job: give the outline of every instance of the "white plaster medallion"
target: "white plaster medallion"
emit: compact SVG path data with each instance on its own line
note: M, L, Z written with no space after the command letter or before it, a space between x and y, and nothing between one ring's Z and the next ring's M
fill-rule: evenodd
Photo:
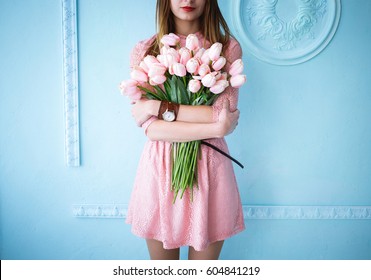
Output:
M312 58L321 52L329 43L333 37L337 29L340 20L341 8L340 0L236 0L232 16L234 27L242 42L246 46L248 51L261 60L272 64L283 65L291 65L304 62Z

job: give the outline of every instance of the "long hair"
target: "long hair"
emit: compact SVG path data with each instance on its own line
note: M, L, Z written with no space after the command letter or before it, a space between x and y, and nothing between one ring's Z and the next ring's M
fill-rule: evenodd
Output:
M217 0L206 0L203 14L199 17L201 32L203 34L204 38L212 44L216 42L222 43L223 49L227 47L231 34L227 24L219 8ZM157 35L151 44L146 53L147 54L155 55L159 54L160 46L160 40L164 34L175 33L175 26L174 15L171 10L171 5L170 0L157 0L156 11Z

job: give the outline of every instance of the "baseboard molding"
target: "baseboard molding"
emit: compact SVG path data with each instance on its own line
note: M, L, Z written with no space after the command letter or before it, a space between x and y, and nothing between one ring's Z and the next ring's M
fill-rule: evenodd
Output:
M371 206L265 206L243 205L244 218L247 219L371 219ZM128 204L75 204L73 207L73 215L77 218L88 218L111 219L125 219L127 215Z

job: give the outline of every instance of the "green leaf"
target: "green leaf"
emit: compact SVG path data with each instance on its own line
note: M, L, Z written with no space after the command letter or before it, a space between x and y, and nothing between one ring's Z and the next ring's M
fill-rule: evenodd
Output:
M179 78L178 80L177 78L177 88L178 100L180 100L180 104L190 105L189 98L188 93L185 85L183 81Z
M162 100L161 97L162 96L159 96L155 93L154 93L148 89L144 87L140 86L137 86L137 87L145 92L146 92L146 96L148 99L161 100Z
M138 85L137 87L141 90L142 90L147 93L151 93L151 94L155 95L155 93L144 87Z
M153 87L155 88L158 95L159 96L161 97L161 100L167 100L167 97L163 90L158 86L157 85Z
M171 100L170 94L171 96L171 90L170 79L167 79L164 84L165 92L166 92L167 100Z
M176 103L178 103L179 105L177 91L177 87L176 82L177 84L177 79L175 75L173 75L171 79L172 80L169 80L171 90L170 91L170 101Z
M163 100L156 95L157 94L150 93L149 92L145 95L147 99L158 100Z
M201 105L202 100L202 96L200 96L196 98L192 103L192 105Z
M213 94L205 104L206 105L212 105L218 97L220 95L214 94Z

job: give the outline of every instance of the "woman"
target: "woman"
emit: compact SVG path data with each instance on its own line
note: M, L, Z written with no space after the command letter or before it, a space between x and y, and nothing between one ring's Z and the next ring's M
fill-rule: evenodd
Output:
M202 144L201 150L202 156L198 163L198 180L199 188L195 188L192 202L188 192L173 204L173 193L171 189L171 164L170 160L171 142L181 142L197 140L204 140L224 151L229 152L224 137L232 132L237 125L239 116L237 108L238 90L228 87L219 97L212 106L198 106L176 105L176 121L166 121L161 118L164 108L159 101L142 99L133 104L132 114L138 125L142 126L149 140L146 144L140 161L128 212L127 223L132 224L132 232L137 235L146 239L151 259L179 259L179 246L189 246L188 259L218 259L225 239L245 229L239 193L231 161L220 153ZM202 47L207 48L216 41L223 44L223 54L228 60L224 70L228 70L230 63L242 56L241 48L237 41L231 37L228 27L219 9L217 0L157 0L157 17L158 33L149 39L138 43L132 52L131 67L137 66L146 54L157 55L161 46L160 39L164 34L175 33L180 37L181 45L185 46L185 39L188 34L196 34Z

